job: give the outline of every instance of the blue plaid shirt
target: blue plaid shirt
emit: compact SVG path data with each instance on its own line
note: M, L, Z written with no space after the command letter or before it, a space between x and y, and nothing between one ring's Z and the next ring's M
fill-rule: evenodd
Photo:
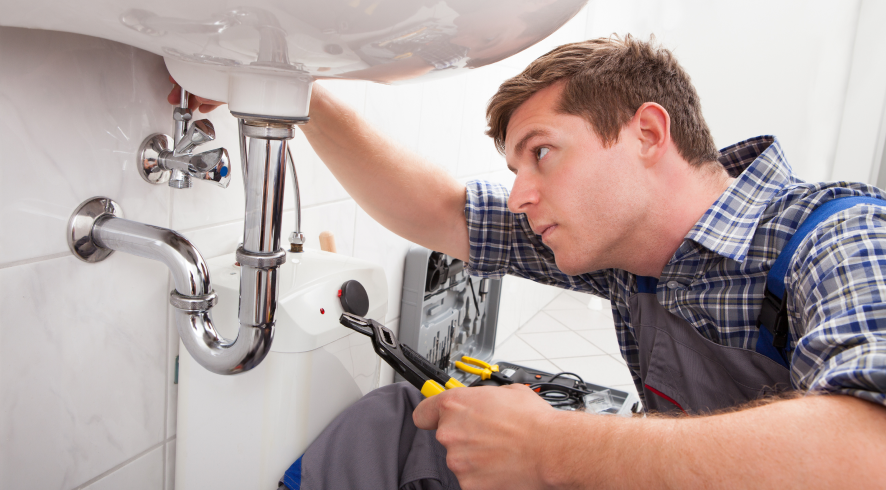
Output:
M765 289L766 273L801 222L819 205L834 198L849 196L886 197L880 189L858 182L806 183L794 175L775 137L761 136L722 149L720 161L736 180L695 224L662 272L655 294L663 308L691 323L703 337L719 344L753 350L758 337L757 318ZM791 339L789 348L792 387L804 392L842 393L886 406L886 206L859 205L838 213L825 221L803 241L792 260L785 284ZM547 284L598 295L610 300L621 352L642 395L637 341L627 302L637 291L637 275L615 268L570 277L557 269L552 251L533 233L525 214L512 214L507 208L508 190L501 185L480 181L468 182L465 212L468 222L471 252L469 267L474 275L497 278L507 273Z

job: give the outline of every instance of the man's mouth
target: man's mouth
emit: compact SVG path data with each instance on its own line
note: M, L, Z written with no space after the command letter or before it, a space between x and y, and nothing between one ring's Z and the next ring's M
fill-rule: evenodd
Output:
M557 226L558 225L554 224L552 225L548 225L540 228L539 233L543 241L550 236L557 227Z

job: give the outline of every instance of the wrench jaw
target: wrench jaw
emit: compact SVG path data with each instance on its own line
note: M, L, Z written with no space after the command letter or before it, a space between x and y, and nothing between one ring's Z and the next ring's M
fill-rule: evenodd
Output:
M408 359L401 348L395 334L391 330L374 320L365 318L349 313L343 313L340 319L340 323L345 326L370 337L375 351L388 364L407 381L424 393L427 382L433 380L425 374Z

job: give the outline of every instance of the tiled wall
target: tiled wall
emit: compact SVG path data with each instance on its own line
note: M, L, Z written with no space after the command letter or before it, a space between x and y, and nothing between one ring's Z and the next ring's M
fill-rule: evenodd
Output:
M234 251L242 233L243 197L235 119L223 108L207 115L217 128L217 145L229 149L236 170L228 190L198 183L187 192L145 184L134 170L135 154L143 138L152 132L171 132L171 107L164 101L170 88L162 58L124 45L80 35L4 27L0 29L0 149L0 203L4 233L0 234L0 455L0 488L97 489L113 488L146 489L172 488L175 446L176 387L173 383L178 336L168 319L168 294L172 286L164 265L119 253L98 264L84 264L69 253L64 230L71 212L85 199L99 195L118 200L126 218L177 230L194 242L207 259ZM391 87L359 82L338 82L325 84L387 134L462 178L491 177L505 165L482 132L483 103L510 72L507 67L491 67L462 77L427 84ZM302 190L303 230L316 249L320 230L334 231L339 252L384 264L389 283L389 325L397 327L404 258L410 243L379 226L348 197L299 133L292 144ZM501 323L513 322L506 335L545 304L544 294L526 294L539 287L520 280L507 283L515 304L521 305ZM292 230L294 201L287 197L284 237Z
M199 183L188 192L144 184L133 169L135 152L146 134L171 131L170 107L164 102L169 85L162 58L124 45L79 35L0 27L0 325L0 488L83 489L171 489L174 464L176 391L172 381L179 340L168 322L167 294L171 288L164 265L119 253L99 264L86 265L70 255L64 236L66 220L81 201L100 194L119 201L127 218L174 229L189 237L208 258L232 252L240 237L243 203L234 119L222 108L208 115L235 162L234 180L227 191ZM673 1L663 10L656 1L595 1L563 29L526 53L457 78L423 84L390 87L354 81L325 84L395 139L464 180L480 177L509 183L512 178L482 131L484 103L501 81L556 44L616 32L655 33L681 57L697 83L718 143L786 128L788 156L811 156L810 171L821 172L837 141L819 129L803 132L820 120L828 124L840 117L841 81L847 77L845 63L821 69L851 50L855 7L827 4L799 19L813 25L794 33L790 8L778 10L776 20L766 19L771 32L759 26L757 8L710 7L708 2ZM292 141L302 189L304 228L314 247L320 230L334 231L340 252L383 263L389 280L389 324L396 329L406 241L385 230L358 208L310 149L303 136ZM498 339L504 341L557 293L522 280L507 280ZM828 49L785 66L763 54L766 47L786 37ZM699 20L699 16L728 17L735 26L756 26L746 37L732 27L719 34L717 23ZM784 97L777 108L756 112L774 97L758 92L769 85ZM711 46L729 51L729 57L717 57ZM814 100L829 101L811 111L805 109ZM291 223L293 204L289 197L286 223ZM804 2L789 2L794 10L802 9ZM805 164L801 157L793 165L802 170Z

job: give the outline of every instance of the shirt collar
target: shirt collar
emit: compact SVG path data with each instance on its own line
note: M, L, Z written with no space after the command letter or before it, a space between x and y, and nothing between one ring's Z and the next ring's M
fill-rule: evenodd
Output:
M719 161L736 180L729 187L706 212L686 236L683 243L669 263L674 263L697 251L691 241L724 257L743 262L749 249L761 215L772 200L785 186L800 181L794 177L778 140L773 136L759 136L732 145L721 150Z

